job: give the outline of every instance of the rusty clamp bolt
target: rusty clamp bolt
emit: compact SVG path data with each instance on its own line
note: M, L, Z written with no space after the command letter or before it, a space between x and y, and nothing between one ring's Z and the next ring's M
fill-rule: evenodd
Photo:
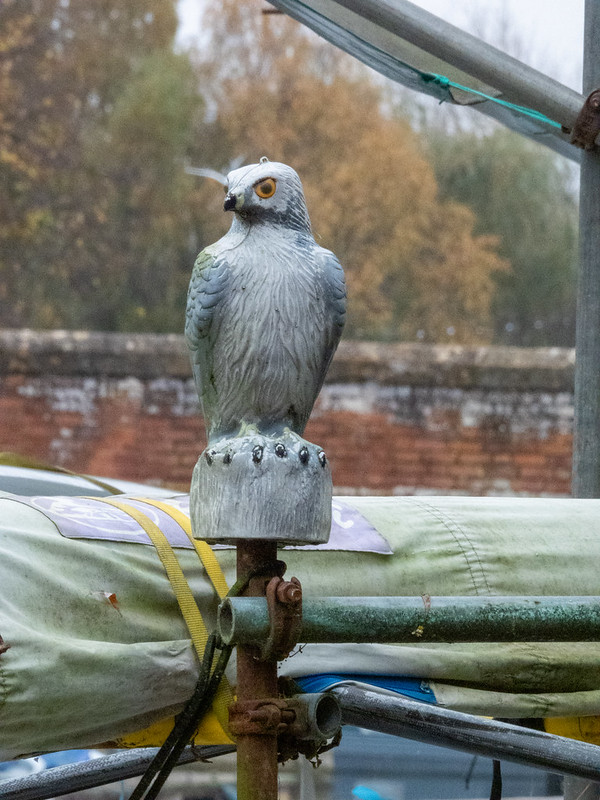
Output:
M266 589L266 596L269 615L270 627L268 636L260 651L260 660L281 660L287 657L297 643L302 623L302 588L299 580L293 577L288 581L280 577L274 577L268 583Z
M294 721L296 716L295 711L288 707L286 700L277 698L269 698L258 700L239 701L231 704L229 708L229 726L233 736L254 735L277 735L287 730L288 725Z
M585 150L594 150L596 138L600 132L600 89L595 89L587 98L573 126L570 140L572 144Z

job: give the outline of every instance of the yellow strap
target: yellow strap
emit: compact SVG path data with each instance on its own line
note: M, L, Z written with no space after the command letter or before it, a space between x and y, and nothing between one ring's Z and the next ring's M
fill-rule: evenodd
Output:
M225 576L217 559L209 544L193 537L190 518L180 510L166 503L157 500L146 498L134 498L139 501L155 507L171 517L184 531L193 545L219 598L223 599L229 591ZM225 731L228 731L228 709L234 698L229 682L224 678L220 685L213 702L214 710Z
M96 497L92 499L114 506L135 519L147 534L154 545L172 586L183 617L190 634L192 642L201 662L209 635L187 580L171 546L166 537L157 525L140 510L129 504L111 497ZM228 708L233 699L233 694L227 680L222 679L213 702L213 708L221 725L228 737Z
M208 638L208 633L188 583L170 544L163 533L154 522L138 509L122 501L111 498L94 498L118 508L136 520L148 535L157 551L174 591L199 659L202 660L203 654Z
M219 598L222 599L227 595L229 588L220 565L212 549L208 543L193 537L190 518L180 510L164 502L146 498L134 498L139 501L157 508L164 512L177 522L187 535L197 552Z

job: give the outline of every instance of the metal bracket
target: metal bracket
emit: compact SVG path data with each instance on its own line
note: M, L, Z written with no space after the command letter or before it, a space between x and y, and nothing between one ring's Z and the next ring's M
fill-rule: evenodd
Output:
M277 698L268 698L260 700L237 701L229 706L229 726L233 736L248 735L266 735L271 736L280 734L287 730L289 724L294 721L296 715L293 709L289 708L286 700Z
M596 89L587 98L577 118L573 127L570 140L572 144L585 150L594 150L596 138L600 132L600 89Z
M278 736L278 755L280 763L295 758L301 753L312 759L327 748L330 740L334 747L339 741L341 725L341 710L337 699L329 693L313 694L308 693L294 696L290 698L268 698L260 700L238 701L229 707L229 726L233 736Z
M319 762L319 755L338 745L341 738L341 708L336 698L330 693L309 693L294 695L288 699L288 707L294 712L294 719L278 737L278 758L280 763L297 758L300 753L310 760L315 759Z
M268 636L260 651L260 660L281 660L287 657L298 641L302 624L302 588L299 580L293 576L289 582L280 577L274 577L268 583L266 589L266 595L270 626Z

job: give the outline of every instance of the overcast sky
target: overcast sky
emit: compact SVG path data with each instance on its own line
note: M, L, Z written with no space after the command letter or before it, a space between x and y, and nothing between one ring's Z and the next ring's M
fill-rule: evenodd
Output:
M584 0L412 0L418 5L456 25L470 31L507 50L517 57L577 90L581 91L581 73ZM204 0L180 0L179 8L182 25L182 39L191 37L199 30L199 14ZM507 37L502 33L502 29L509 31Z
M509 40L514 37L517 51L511 54L581 92L584 0L488 0L481 2L474 0L413 0L416 4L456 25L479 35L498 46L502 46L501 20L506 19L509 29Z

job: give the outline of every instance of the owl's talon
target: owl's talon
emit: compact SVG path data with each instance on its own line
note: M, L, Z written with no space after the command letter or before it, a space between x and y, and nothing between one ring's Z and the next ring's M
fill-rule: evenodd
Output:
M302 464L307 464L309 460L309 451L306 447L302 447L299 452L299 460L300 460Z
M292 431L276 430L269 436L253 430L242 435L223 437L209 445L198 460L192 480L191 503L192 526L207 541L233 542L242 539L270 539L290 543L321 543L327 540L331 526L331 472L323 448L304 439Z

